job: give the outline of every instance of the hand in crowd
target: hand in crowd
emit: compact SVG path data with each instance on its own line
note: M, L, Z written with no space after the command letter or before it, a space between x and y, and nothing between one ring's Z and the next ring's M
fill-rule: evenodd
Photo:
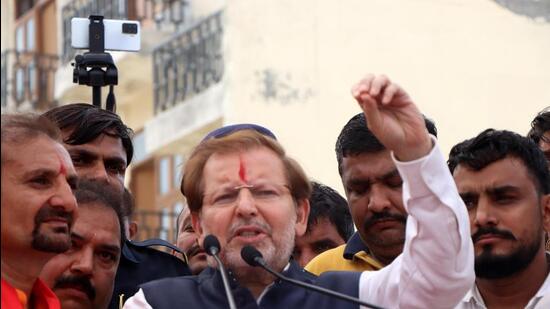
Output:
M386 148L394 151L394 153L399 160L408 161L419 158L427 154L431 148L431 142L421 114L409 95L397 84L384 75L377 76L369 74L352 88L352 94L359 104L365 115L369 128Z

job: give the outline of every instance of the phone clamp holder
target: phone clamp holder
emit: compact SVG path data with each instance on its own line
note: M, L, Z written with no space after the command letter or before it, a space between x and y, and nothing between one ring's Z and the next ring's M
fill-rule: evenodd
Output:
M90 86L93 88L93 105L97 106L101 108L101 87L109 86L109 92L106 103L106 109L114 112L116 108L116 104L114 94L114 85L118 85L118 71L115 65L112 57L109 53L105 52L104 45L104 31L103 16L95 15L90 15L89 38L89 51L81 55L77 55L73 64L73 83Z

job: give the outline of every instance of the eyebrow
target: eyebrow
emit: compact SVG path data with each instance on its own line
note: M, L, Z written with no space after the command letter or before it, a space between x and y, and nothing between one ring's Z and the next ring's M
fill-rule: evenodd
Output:
M378 181L382 180L386 180L392 177L398 176L400 177L398 170L396 168L380 176L376 177L374 177L374 180ZM353 178L349 181L349 185L369 185L373 182L370 178L368 179Z
M98 246L101 249L110 251L114 252L118 252L117 253L121 251L120 246L116 245L102 244ZM72 238L74 238L79 241L84 241L86 240L85 237L75 232L72 232L71 235Z
M79 155L89 159L97 159L100 157L95 153L85 149L75 148L71 148L68 152L72 155ZM127 166L127 162L126 161L123 157L115 156L105 156L105 161L122 165Z
M500 195L508 193L515 193L521 191L517 187L509 185L505 185L505 186L496 187L492 188L489 188L486 190L488 194L497 196Z
M58 170L54 170L50 168L40 168L35 170L34 170L24 173L23 176L25 178L29 178L40 175L48 177L54 177L58 174Z

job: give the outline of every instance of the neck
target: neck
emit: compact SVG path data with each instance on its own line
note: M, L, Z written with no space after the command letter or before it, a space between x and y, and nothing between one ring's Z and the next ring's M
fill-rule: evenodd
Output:
M51 254L41 254L37 255L36 251L30 252L18 252L15 256L5 251L13 251L3 249L1 259L1 274L2 278L15 288L21 290L28 296L30 295L32 288L42 269L51 256Z
M268 286L274 282L276 278L272 275L266 271L257 267L247 267L250 269L238 271L235 271L235 276L238 281L240 285L248 289L252 294L256 300L259 298L262 293ZM276 270L281 272L282 270Z
M537 292L545 281L550 269L545 253L542 247L532 262L522 271L509 277L497 279L492 279L476 278L476 284L485 303L488 308L524 308Z

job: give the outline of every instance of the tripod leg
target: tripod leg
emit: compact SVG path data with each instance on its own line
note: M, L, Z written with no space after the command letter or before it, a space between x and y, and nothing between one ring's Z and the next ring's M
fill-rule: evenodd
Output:
M93 86L93 105L98 107L101 108L101 86Z

